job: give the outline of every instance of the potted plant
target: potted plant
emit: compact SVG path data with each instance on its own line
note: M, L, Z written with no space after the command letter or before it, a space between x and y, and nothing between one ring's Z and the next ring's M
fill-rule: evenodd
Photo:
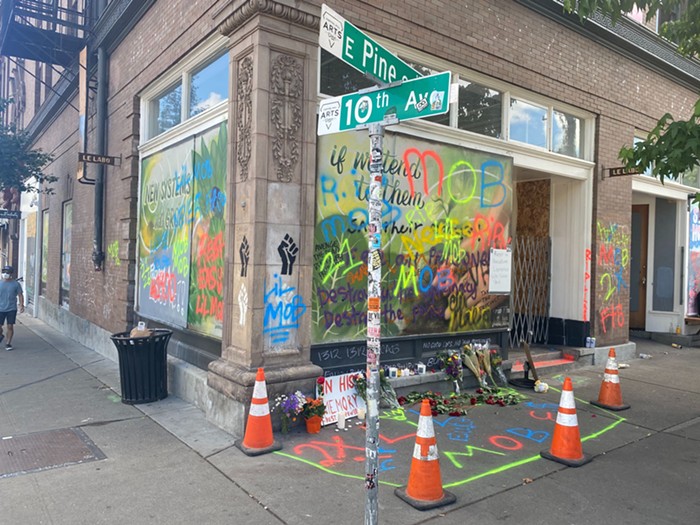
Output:
M325 413L326 408L322 398L312 399L311 397L307 397L305 402L302 406L301 414L304 418L306 423L307 432L312 433L316 433L320 432L322 418Z

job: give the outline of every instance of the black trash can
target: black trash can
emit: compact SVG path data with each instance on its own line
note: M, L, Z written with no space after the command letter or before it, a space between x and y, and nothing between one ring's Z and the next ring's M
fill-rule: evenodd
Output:
M120 379L122 395L122 402L126 404L136 404L154 402L166 398L168 394L167 382L167 345L173 331L165 329L153 329L150 337L131 337L130 332L114 333L111 338L117 348L119 359Z

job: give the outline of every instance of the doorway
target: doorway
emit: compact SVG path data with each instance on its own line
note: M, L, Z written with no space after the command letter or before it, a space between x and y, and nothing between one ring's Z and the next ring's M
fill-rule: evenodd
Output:
M632 205L632 224L630 270L630 295L629 318L629 329L645 330L646 322L647 272L648 226L649 205Z

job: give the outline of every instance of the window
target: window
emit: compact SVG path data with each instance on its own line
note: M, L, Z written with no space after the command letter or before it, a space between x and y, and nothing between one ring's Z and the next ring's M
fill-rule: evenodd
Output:
M72 201L64 202L63 211L62 236L61 263L61 276L60 303L64 308L69 308L70 286L71 262L72 230Z
M583 123L582 119L566 113L555 110L553 110L553 115L552 124L553 128L552 133L552 151L556 153L578 158L582 158L582 146L583 134L582 136Z
M458 128L488 136L500 138L502 131L502 96L500 92L479 84L460 79L459 83L458 106Z
M474 73L453 72L452 82L458 86L456 103L451 103L449 113L419 119L423 122L428 121L473 133L498 139L518 142L570 157L584 159L591 155L586 146L592 141L592 117L579 112L574 108L567 108L532 95L535 102L512 92L510 88L500 81L488 79ZM364 88L374 86L373 82L354 69L326 51L322 50L320 70L320 94L334 96L352 93ZM406 60L409 65L423 75L430 75L445 70L412 60Z
M41 263L41 271L40 294L45 295L47 286L48 264L48 252L49 230L49 213L47 209L42 212L42 232Z
M227 99L229 90L228 81L228 69L229 59L226 53L209 64L197 71L193 74L190 89L190 93L189 116L192 117L216 105L222 101Z
M172 128L181 122L182 85L178 84L153 102L153 114L156 115L156 127L154 131L154 135L162 133Z
M376 85L361 73L325 50L321 50L321 75L320 92L330 96L338 96Z
M141 93L142 100L143 124L142 135L147 141L185 123L190 119L215 108L220 108L229 97L229 57L226 45L226 39L220 35L214 35L189 56L174 67Z
M511 98L509 128L509 135L511 140L521 142L546 149L548 132L547 119L548 108L535 105L515 98Z

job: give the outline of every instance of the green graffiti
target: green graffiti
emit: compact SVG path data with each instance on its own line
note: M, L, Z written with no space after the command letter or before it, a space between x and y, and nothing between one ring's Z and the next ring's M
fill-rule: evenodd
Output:
M110 244L107 251L108 255L116 266L120 266L121 262L119 256L119 244L117 240L116 240Z

